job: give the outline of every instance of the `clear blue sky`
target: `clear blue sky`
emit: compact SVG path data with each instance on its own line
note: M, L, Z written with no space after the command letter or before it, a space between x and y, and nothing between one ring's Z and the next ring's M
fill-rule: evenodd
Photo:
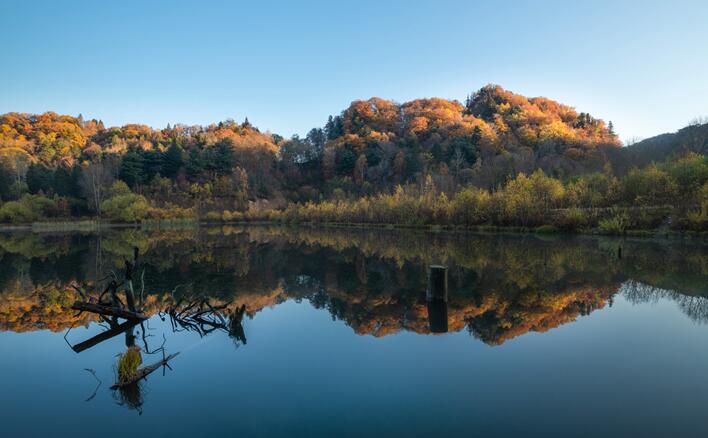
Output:
M30 1L0 0L0 111L43 112L48 110L103 119L108 126L139 122L162 128L168 123L207 124L231 117L241 121L246 115L254 125L288 136L324 124L328 115L338 113L355 99L377 96L400 101L433 96L463 100L467 94L490 82L521 94L553 98L613 122L622 138L644 137L678 129L697 116L708 115L708 1L412 1L316 1L128 2Z

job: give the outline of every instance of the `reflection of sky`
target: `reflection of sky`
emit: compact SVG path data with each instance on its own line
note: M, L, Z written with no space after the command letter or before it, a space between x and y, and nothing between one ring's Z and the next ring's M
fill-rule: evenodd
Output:
M0 333L0 401L4 434L63 434L77 436L113 435L130 428L155 431L154 436L203 435L210 431L232 434L342 435L395 434L477 433L582 434L686 435L708 425L703 409L708 401L708 327L691 322L672 301L632 305L618 295L612 308L606 308L545 333L529 333L492 348L462 332L435 337L404 332L380 338L357 335L341 321L332 321L329 312L291 301L264 310L243 322L249 344L237 348L223 332L203 339L192 333L171 334L169 324L152 317L151 346L159 346L165 332L167 352L181 351L164 378L158 370L145 383L143 415L116 405L108 388L112 384L115 355L125 350L123 335L76 355L66 344L61 335L44 331L19 334L8 332ZM73 345L97 333L97 325L72 330L68 337ZM104 382L93 401L85 402L96 382L84 368L93 368ZM144 365L160 358L143 354Z

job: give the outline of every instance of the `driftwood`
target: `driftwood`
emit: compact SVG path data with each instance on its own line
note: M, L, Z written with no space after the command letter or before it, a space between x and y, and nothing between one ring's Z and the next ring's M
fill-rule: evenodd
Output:
M139 324L140 322L136 320L129 320L113 327L106 331L102 332L95 336L87 340L77 344L71 347L74 352L79 353L88 349L98 344L121 334L129 330Z
M76 301L72 307L73 310L86 311L106 316L111 316L123 318L132 321L142 321L148 318L136 308L135 296L132 279L134 271L137 266L139 254L138 248L134 246L133 257L133 261L125 260L125 280L119 284L116 273L112 273L113 279L107 285L104 291L98 297L97 302L92 302L88 294L84 293L79 287L73 286L84 301ZM127 308L125 310L123 304L118 295L118 287L124 283L126 284L125 293ZM110 303L104 301L104 296L110 292ZM107 276L104 279L111 277Z
M163 366L168 366L169 368L168 362L179 354L179 352L165 357L160 361L155 363L138 369L135 374L132 378L124 382L118 382L109 389L116 390L121 389L136 383L145 378L150 374L158 369Z
M72 307L73 310L86 311L108 316L113 316L134 321L142 321L149 318L142 313L126 310L121 308L86 302L76 301Z
M213 306L209 303L208 299L200 298L187 303L181 308L182 300L178 301L177 305L165 311L169 315L171 325L174 332L185 331L192 331L198 333L201 338L215 331L223 331L238 342L246 344L245 334L241 323L246 309L245 305L242 305L232 312L226 313L228 304L224 304L217 306Z

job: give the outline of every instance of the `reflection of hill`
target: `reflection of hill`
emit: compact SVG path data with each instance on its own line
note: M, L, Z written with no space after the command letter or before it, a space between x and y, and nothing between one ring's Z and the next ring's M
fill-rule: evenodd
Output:
M9 330L21 332L43 329L54 331L61 331L73 325L87 324L93 319L88 315L76 316L76 312L69 309L75 298L74 293L54 284L44 284L27 294L6 287L0 295L0 330Z
M617 291L617 287L606 287L599 289L589 286L570 290L558 294L534 293L520 296L518 300L511 302L506 301L495 303L493 307L478 315L468 317L468 328L471 333L488 344L497 345L530 331L543 332L573 321L579 316L586 315L595 310L603 308L612 298Z
M601 287L593 285L581 286L569 286L568 289L550 292L533 288L521 290L517 289L511 294L507 289L477 288L482 282L477 282L472 293L450 292L447 314L449 331L457 331L467 328L471 334L489 344L495 345L530 331L542 332L574 320L579 316L604 307L619 288L619 283L609 283ZM356 333L384 336L404 330L419 333L430 333L428 307L421 293L404 293L393 295L385 293L373 295L365 286L349 293L331 284L321 288L314 288L316 292L302 296L319 308L326 308L335 317L344 321L353 328Z
M450 332L465 329L488 344L497 344L530 331L547 331L607 305L622 283L632 278L648 285L669 286L698 295L705 293L706 260L701 248L654 242L623 242L624 258L615 259L617 241L578 237L546 240L531 236L480 235L400 231L291 229L279 228L228 228L220 229L148 232L137 230L112 230L100 236L19 234L0 237L0 330L26 331L44 328L56 330L89 321L67 308L76 297L67 284L75 280L89 290L98 274L120 266L135 243L145 255L141 265L145 271L148 315L156 312L172 301L170 292L180 283L178 294L205 294L220 302L244 303L249 315L288 299L307 299L314 307L327 309L333 317L345 321L356 333L382 336L402 330L429 333L428 309L424 297L427 265L440 262L449 266L450 293L447 317Z

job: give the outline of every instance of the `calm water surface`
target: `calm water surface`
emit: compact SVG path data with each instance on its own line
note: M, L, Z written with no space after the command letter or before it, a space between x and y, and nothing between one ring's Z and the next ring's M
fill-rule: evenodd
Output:
M386 231L293 229L256 227L177 231L112 230L98 234L0 233L0 429L5 436L146 436L277 436L437 436L444 433L470 436L707 436L708 432L708 246L699 243L582 237L563 238ZM115 329L122 321L99 321L96 316L69 309L80 291L102 292L112 271L119 276L135 245L140 251L139 304L151 318L127 331ZM118 358L130 346L140 347L143 366L161 360L163 352L180 354L137 385L114 391ZM427 267L434 264L448 266L448 303L426 301ZM207 312L220 326L192 324L174 317L189 314L194 304L215 307L224 320ZM110 339L93 338L109 329L116 333ZM239 325L237 314L242 305L245 313Z

